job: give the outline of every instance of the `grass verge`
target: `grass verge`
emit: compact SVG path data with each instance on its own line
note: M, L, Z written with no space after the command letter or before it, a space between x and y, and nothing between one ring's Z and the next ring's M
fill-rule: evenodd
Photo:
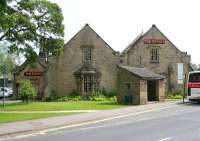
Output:
M67 115L76 114L74 113L25 113L21 114L15 113L0 113L0 123L4 123L13 122L20 121L29 120L43 118L51 117L56 116L60 116Z
M20 102L16 103L12 103L6 104L6 106L4 109L0 107L0 111L52 111L69 110L105 110L117 108L124 107L123 105L117 105L119 104L115 101L72 101L68 102L36 102L24 103Z
M74 114L78 114L76 113L22 113L24 114L18 113L1 113L1 111L46 111L52 111L71 110L107 110L116 108L125 107L122 105L118 105L117 102L113 101L72 101L68 102L35 102L25 103L21 102L15 103L7 103L4 109L1 105L0 106L0 123L12 122L28 120L43 118L51 117L56 116L60 116Z

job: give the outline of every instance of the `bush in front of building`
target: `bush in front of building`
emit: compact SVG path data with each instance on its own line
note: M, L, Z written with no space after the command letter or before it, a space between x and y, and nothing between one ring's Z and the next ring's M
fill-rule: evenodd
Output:
M167 95L167 99L182 99L183 97L183 92L184 94L183 90L178 90L172 93L168 93Z
M184 97L181 95L171 95L167 96L167 99L182 99Z
M19 82L20 86L20 93L19 91L20 99L24 102L29 102L29 101L34 99L35 98L37 94L35 89L32 84L30 80L22 80Z
M45 99L45 101L49 102L54 101L66 102L67 101L117 101L116 94L116 93L117 92L113 91L108 92L103 89L104 90L100 90L92 93L88 95L82 95L78 92L76 90L72 90L72 92L68 94L70 95L64 96L53 96L53 95Z
M82 101L82 100L81 96L72 96L68 95L70 96L63 96L57 99L56 101L62 102L71 101Z
M99 90L91 93L87 95L83 95L79 92L75 90L73 90L66 96L60 96L56 95L53 91L51 95L51 96L46 98L45 101L48 102L58 101L62 102L71 101L117 101L116 95L117 95L116 91L112 90L114 91L107 91L103 88L102 90Z
M106 97L103 95L87 95L83 96L64 96L59 98L53 101L65 102L70 101L116 101L116 96L112 97Z

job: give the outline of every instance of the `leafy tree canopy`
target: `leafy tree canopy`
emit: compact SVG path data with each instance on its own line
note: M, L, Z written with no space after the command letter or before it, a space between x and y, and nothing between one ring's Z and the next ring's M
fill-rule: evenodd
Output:
M6 73L11 74L13 70L14 69L16 64L19 63L16 61L19 61L19 57L15 54L9 54L7 51L7 47L4 47L6 46L0 44L0 76L2 75L3 71L6 71Z
M14 53L20 53L24 55L28 59L32 61L36 58L38 50L41 50L45 52L46 58L50 55L56 55L60 53L63 47L64 43L63 36L64 38L64 32L63 17L62 12L59 6L46 0L1 0L0 5L0 14L2 15L0 18L0 42L7 42L9 46L9 52Z

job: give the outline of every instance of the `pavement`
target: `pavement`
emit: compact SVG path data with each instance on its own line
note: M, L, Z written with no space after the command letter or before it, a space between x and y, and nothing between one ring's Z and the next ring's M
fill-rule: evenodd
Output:
M161 108L156 108L152 110L141 111L136 113L132 113L128 115L124 115L119 118L110 118L110 120L101 120L101 122L94 122L91 124L86 124L75 127L66 128L61 130L59 130L52 132L42 132L39 134L22 136L18 136L18 138L14 138L9 140L10 141L61 141L120 141L200 141L200 104L188 103L183 104L178 104L165 107Z
M103 122L111 120L116 119L124 118L129 116L141 114L141 113L152 112L158 110L167 109L165 108L173 107L177 105L177 102L169 101L168 102L156 103L151 103L144 105L132 106L128 106L124 108L115 109L111 110L105 110L87 113L85 113L74 115L61 116L53 117L42 119L31 120L27 121L23 121L11 123L8 123L0 124L0 140L3 139L15 137L19 137L28 135L33 134L44 134L44 133L56 131L72 127L76 127L86 125Z

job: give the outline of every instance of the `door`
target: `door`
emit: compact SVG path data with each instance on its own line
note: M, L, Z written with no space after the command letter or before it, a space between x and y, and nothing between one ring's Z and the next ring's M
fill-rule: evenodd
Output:
M156 81L148 81L147 88L148 97L148 101L156 101Z

